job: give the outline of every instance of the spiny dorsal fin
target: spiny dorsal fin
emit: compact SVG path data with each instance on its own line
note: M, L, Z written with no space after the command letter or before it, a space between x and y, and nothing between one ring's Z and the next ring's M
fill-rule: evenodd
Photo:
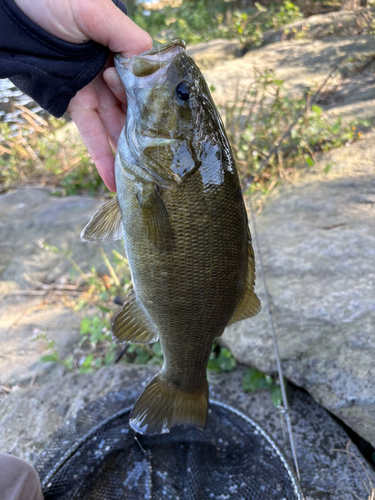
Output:
M136 195L141 210L143 227L148 237L159 251L169 251L172 249L174 241L173 232L168 213L163 200L155 184L145 184L140 192Z
M158 335L154 330L152 325L138 303L135 292L131 292L127 297L122 310L117 316L112 326L112 333L116 340L122 343L126 342L141 343L152 343L158 341Z
M255 260L250 231L248 228L248 259L247 282L247 287L244 296L239 304L228 325L228 326L239 321L246 319L250 317L254 316L260 312L261 308L261 304L257 296L254 291L255 281Z
M117 197L117 195L108 202L103 205L93 216L90 221L85 227L81 233L81 240L95 242L95 241L112 242L123 238L122 218L121 211Z

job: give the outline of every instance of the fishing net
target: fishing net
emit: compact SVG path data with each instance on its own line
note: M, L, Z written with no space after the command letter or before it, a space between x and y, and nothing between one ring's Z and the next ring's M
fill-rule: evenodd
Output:
M136 435L129 426L129 415L135 400L134 392L129 395L129 391L111 393L80 411L77 415L57 431L36 464L41 480L45 500L115 500L119 499L134 500L144 499L203 500L207 499L224 500L303 500L303 496L294 474L280 451L273 441L257 423L224 403L211 400L207 425L204 430L184 426L174 427L169 434L145 436Z

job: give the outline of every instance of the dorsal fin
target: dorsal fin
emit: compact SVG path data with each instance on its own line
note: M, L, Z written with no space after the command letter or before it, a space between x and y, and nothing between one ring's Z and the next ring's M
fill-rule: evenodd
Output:
M103 205L93 216L90 221L85 227L81 233L81 240L93 242L97 241L110 242L118 240L123 238L123 232L121 211L117 196L116 196Z
M230 321L227 326L250 317L254 316L260 312L261 308L261 304L257 296L254 291L255 281L255 260L250 231L248 228L248 258L247 281L247 285L245 293Z
M112 326L112 333L116 340L122 343L126 342L141 343L152 343L158 341L158 335L144 312L142 307L138 302L135 292L131 291L127 296L122 310L116 317Z

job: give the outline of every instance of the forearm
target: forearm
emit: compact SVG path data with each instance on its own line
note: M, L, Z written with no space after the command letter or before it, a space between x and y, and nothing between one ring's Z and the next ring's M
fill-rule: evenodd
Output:
M104 65L109 55L109 48L94 42L76 44L67 42L50 34L36 24L22 12L12 0L0 0L0 78L9 78L18 88L31 97L42 107L54 116L59 117L65 112L70 101L76 93L94 79ZM114 0L115 4L126 14L126 8L120 0Z

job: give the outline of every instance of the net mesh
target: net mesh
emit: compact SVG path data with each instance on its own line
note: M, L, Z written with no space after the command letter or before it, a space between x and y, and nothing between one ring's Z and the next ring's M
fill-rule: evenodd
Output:
M115 500L119 499L186 500L224 499L237 500L303 500L303 496L293 473L281 453L268 435L252 420L225 404L211 400L207 426L203 431L192 427L176 427L168 434L149 436L135 436L128 423L134 396L127 393L116 392L108 395L83 409L55 434L36 464L42 483L45 500Z

